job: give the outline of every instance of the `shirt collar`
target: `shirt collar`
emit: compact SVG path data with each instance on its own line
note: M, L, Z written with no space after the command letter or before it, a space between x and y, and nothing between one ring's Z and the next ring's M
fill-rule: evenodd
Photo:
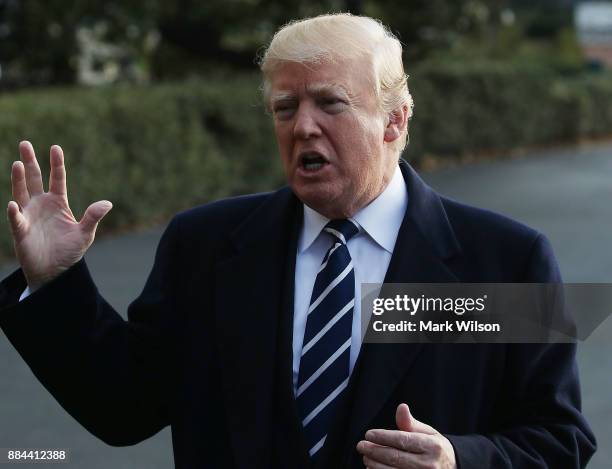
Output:
M369 204L360 210L353 216L353 220L378 244L388 252L392 253L408 203L408 193L404 179L398 164L390 182L382 193ZM298 243L298 252L300 253L309 248L321 232L329 220L325 217L306 205L304 205L304 219Z

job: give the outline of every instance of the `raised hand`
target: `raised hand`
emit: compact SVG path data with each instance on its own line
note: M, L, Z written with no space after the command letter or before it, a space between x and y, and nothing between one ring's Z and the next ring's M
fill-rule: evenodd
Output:
M50 148L50 165L49 192L44 191L41 173L32 145L26 141L19 143L20 160L13 163L11 175L13 201L9 202L7 212L16 254L31 291L35 290L61 273L80 260L93 241L98 223L113 207L109 201L99 201L90 205L78 223L68 204L63 150L57 144Z

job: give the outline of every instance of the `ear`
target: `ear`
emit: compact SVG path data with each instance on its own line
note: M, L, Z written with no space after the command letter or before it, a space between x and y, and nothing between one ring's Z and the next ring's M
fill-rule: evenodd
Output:
M408 108L406 104L400 108L389 113L388 116L388 121L387 125L385 129L384 137L384 141L388 143L392 142L396 140L401 136L403 131L407 128L408 122Z

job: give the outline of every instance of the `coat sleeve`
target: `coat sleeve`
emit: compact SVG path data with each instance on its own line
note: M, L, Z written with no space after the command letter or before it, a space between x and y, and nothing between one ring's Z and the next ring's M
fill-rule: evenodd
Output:
M178 268L177 223L174 219L165 232L158 247L154 265L142 294L131 305L128 312L129 321L125 321L100 295L83 260L20 302L19 297L27 284L20 269L0 283L0 327L39 380L71 415L92 433L107 443L115 446L135 444L156 433L169 423L169 401L172 379L171 366L173 350L172 328L174 305L180 280L180 272Z
M578 372L575 358L576 344L543 344L509 344L506 367L506 402L512 403L509 408L497 410L505 417L502 427L497 431L485 434L457 435L445 435L451 442L454 448L459 469L473 469L485 467L526 469L531 468L569 469L585 467L597 447L595 438L581 412L581 402ZM522 281L534 283L553 283L562 282L550 243L541 234L534 242Z

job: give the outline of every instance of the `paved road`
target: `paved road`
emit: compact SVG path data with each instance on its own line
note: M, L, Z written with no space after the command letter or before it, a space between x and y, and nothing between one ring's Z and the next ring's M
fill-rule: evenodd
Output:
M425 179L442 193L459 200L498 211L531 225L547 234L554 247L566 281L579 282L612 282L612 145L598 145L557 151L543 152L519 159L477 164L426 174ZM0 336L0 447L69 448L71 463L59 467L89 468L152 469L172 467L172 453L169 430L164 431L140 445L128 448L111 448L92 437L61 409L38 382L2 334ZM128 304L141 290L151 265L160 230L152 230L117 238L97 241L88 254L87 260L100 290L118 310L125 311ZM599 438L600 450L588 467L595 469L607 469L612 458L612 320L608 319L579 350L579 364L582 377L584 410ZM5 274L12 266L5 266L0 273ZM46 467L39 464L32 468Z

